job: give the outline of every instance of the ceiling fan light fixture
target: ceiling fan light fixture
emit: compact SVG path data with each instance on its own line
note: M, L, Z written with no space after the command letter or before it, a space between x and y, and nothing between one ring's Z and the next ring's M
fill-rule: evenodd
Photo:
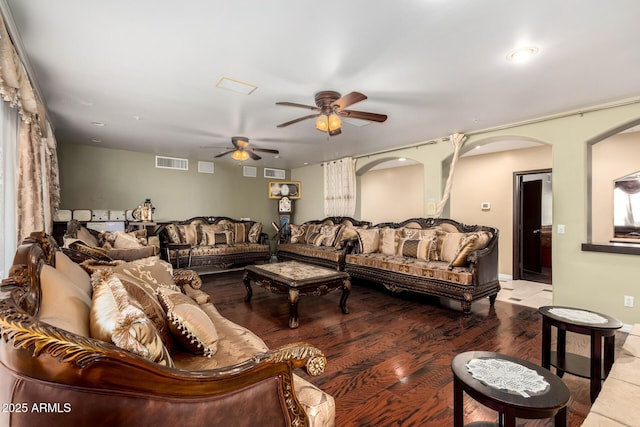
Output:
M243 161L247 160L249 158L249 154L246 151L242 150L235 150L231 155L231 156L234 160Z
M315 123L316 129L323 132L327 132L329 129L329 120L328 116L324 114L320 114L317 118Z
M328 118L328 127L329 131L334 131L341 128L341 120L339 116L335 113L331 113Z

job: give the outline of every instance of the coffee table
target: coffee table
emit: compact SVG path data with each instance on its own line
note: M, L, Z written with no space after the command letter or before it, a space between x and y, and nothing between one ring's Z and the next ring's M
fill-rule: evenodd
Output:
M471 351L459 354L453 358L451 366L454 377L454 427L462 427L464 423L464 392L481 404L499 413L498 426L516 427L516 418L539 419L554 417L554 426L566 426L567 416L567 405L570 399L570 391L561 379L546 369L525 360L510 356L492 352L480 351ZM497 425L493 423L471 423L477 426ZM482 372L491 374L482 376L477 375ZM505 388L511 386L518 390ZM484 367L489 369L479 369Z
M342 289L342 296L340 300L340 307L345 315L349 313L346 305L346 301L350 293L351 285L348 273L338 271L326 268L294 261L286 261L286 262L246 266L243 280L247 293L245 299L246 303L251 300L253 294L251 286L252 282L274 293L281 294L288 294L290 310L289 323L290 329L299 327L298 310L299 296L321 296L337 289Z
M556 372L561 378L565 372L584 378L590 379L590 397L592 404L597 397L602 387L602 382L608 375L614 362L615 342L615 330L622 328L622 322L612 317L604 314L572 307L552 306L543 306L538 310L542 317L542 366L549 370L552 365L556 367ZM566 353L566 331L590 336L591 343L590 357ZM557 327L557 337L556 352L551 351L551 326Z

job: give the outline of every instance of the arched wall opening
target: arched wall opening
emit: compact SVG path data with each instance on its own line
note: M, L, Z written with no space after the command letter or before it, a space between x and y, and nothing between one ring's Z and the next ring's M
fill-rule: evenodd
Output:
M420 162L411 158L393 156L382 158L367 164L357 171L360 209L360 216L373 223L393 221L398 222L409 218L424 216L424 165Z
M588 200L587 227L587 242L604 244L615 243L631 243L640 244L640 237L631 233L623 234L615 231L616 225L615 217L627 217L626 221L632 221L636 229L640 226L640 213L637 209L632 209L631 197L627 206L618 206L618 210L629 208L627 213L616 212L614 206L614 193L615 181L640 171L640 118L611 129L598 135L587 142L587 196ZM624 221L618 221L620 225L624 225Z
M449 202L448 216L462 223L488 225L500 229L499 248L499 271L503 279L512 279L514 271L514 241L516 237L514 230L515 198L514 174L551 170L553 161L552 146L543 140L515 135L502 135L498 137L469 139L456 166ZM442 174L445 182L451 163L452 155L443 160ZM552 203L552 194L545 194L547 201ZM549 212L553 207L544 206ZM551 191L550 182L546 191Z

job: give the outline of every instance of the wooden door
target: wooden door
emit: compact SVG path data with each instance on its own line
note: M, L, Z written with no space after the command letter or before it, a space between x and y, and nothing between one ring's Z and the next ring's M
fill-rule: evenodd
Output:
M521 189L522 241L522 266L524 270L541 273L542 269L541 226L542 228L542 180L534 180L532 181L523 181Z

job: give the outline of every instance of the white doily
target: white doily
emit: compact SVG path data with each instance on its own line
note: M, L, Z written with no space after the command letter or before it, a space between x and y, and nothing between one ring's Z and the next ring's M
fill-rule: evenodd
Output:
M583 323L596 324L604 324L608 322L607 319L594 313L582 310L561 308L550 308L548 312L557 316L565 318L569 320Z
M549 387L549 383L539 374L534 370L513 362L501 359L471 359L466 366L472 377L491 387L513 393L517 393L526 398L531 397L531 394L540 394L547 391Z

